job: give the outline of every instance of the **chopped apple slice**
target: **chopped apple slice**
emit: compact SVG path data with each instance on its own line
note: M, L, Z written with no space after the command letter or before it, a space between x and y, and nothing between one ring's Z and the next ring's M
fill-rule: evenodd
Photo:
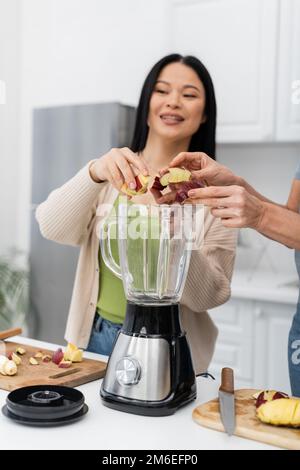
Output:
M63 359L64 358L64 354L61 348L59 348L53 353L52 358L52 362L58 365Z
M43 357L43 353L40 351L38 351L34 356L35 358L40 359Z
M59 368L68 368L72 365L72 361L70 361L62 360L58 365Z
M26 351L24 348L20 347L19 346L16 350L16 353L22 355L23 355L27 352Z
M3 367L4 369L5 375L10 376L16 375L17 373L17 366L13 360L7 360Z
M42 362L47 363L51 361L51 356L46 354L47 355L43 355L42 358Z
M33 357L30 357L29 362L31 365L39 365L38 361Z
M137 176L135 176L136 188L134 189L130 189L127 184L128 183L124 183L121 189L124 193L130 196L133 196L143 194L147 191L148 186L150 178L149 176L145 176L141 174Z
M4 367L8 360L9 360L6 356L2 355L0 355L0 372L2 375L6 375Z
M164 190L165 188L166 187L162 185L160 181L160 178L157 176L156 176L152 186L152 190L153 189L160 191Z
M264 391L262 390L259 391L252 395L252 398L256 400L260 394L260 393Z
M12 356L8 358L11 359L16 365L20 365L22 361L20 357L15 353L14 352L9 356Z
M169 171L160 178L160 182L163 187L167 186L171 183L179 183L187 181L189 181L191 177L191 172L188 170L182 168L178 168L177 167L173 168L170 168Z
M175 201L181 203L188 199L188 193L191 189L202 188L204 187L204 185L201 181L193 180L195 181L190 181L183 183L179 190L177 191Z
M259 407L267 402L272 401L279 399L285 398L289 398L289 396L285 393L272 390L264 390L266 391L262 391L258 396L256 400L256 408L260 408Z

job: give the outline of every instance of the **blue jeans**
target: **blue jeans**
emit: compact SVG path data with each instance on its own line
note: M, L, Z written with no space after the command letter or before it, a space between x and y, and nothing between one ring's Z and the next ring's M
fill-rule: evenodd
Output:
M122 325L111 322L103 318L96 313L92 330L88 346L87 347L87 351L109 356L111 354L114 344Z
M300 398L300 302L297 306L297 311L293 319L292 325L289 333L288 348L288 355L289 371L291 387L292 395Z

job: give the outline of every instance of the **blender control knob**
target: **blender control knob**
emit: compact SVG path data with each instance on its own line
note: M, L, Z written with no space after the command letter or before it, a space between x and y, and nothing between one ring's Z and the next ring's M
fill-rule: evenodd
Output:
M119 384L123 386L126 385L133 385L138 383L140 379L141 373L141 367L137 359L130 357L124 357L119 360L116 366L116 377Z

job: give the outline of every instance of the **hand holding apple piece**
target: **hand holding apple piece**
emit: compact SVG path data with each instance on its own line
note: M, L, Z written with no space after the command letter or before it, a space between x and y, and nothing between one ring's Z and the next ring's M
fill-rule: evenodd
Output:
M151 189L151 191L155 198L158 204L168 204L177 203L181 204L187 202L189 189L204 187L203 181L193 179L190 171L184 168L180 168L176 167L176 168L163 169L160 173L161 177L156 177ZM162 194L162 191L167 188L170 190L166 193Z
M214 186L222 186L239 184L240 178L233 173L229 168L217 162L206 154L202 152L181 152L170 162L169 169L173 167L184 167L192 173L192 179L199 180L203 182L207 186L213 185ZM162 173L168 170L163 168Z
M201 180L193 179L190 171L184 168L173 167L167 170L163 170L160 177L156 176L152 186L150 189L155 199L158 204L167 204L188 202L188 190L196 188L203 188L204 184ZM129 198L146 193L148 188L151 177L140 174L135 177L136 187L133 191L125 182L121 189ZM164 193L162 192L168 188L168 192Z
M121 188L121 189L126 195L130 197L138 195L143 194L147 191L150 178L149 176L145 176L141 174L140 174L136 176L135 177L135 181L136 185L135 189L131 189L126 182L125 182Z

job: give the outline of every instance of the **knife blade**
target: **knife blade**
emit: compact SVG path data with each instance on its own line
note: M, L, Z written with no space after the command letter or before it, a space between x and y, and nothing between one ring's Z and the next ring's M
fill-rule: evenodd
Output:
M235 410L234 387L234 376L232 368L223 368L221 376L221 385L219 389L219 404L221 420L224 426L225 430L229 436L233 435L234 433L236 423L235 422Z

